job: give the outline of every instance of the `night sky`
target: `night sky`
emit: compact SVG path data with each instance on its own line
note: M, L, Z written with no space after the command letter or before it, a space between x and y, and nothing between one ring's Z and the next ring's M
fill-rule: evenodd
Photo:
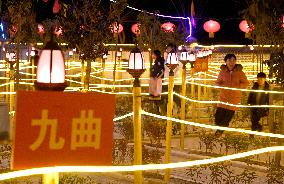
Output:
M247 0L194 0L195 8L196 21L197 25L194 31L193 36L197 38L199 43L204 44L251 44L251 40L245 38L245 33L241 32L239 28L239 24L242 20L242 16L241 11L247 7ZM144 9L150 11L158 10L162 14L166 15L179 16L185 16L185 17L190 15L190 8L191 0L140 0L135 3L128 3L132 6L140 9ZM203 27L203 23L210 19L218 21L220 23L221 27L220 31L216 33L213 39L208 37L208 33L204 31ZM161 18L161 22L169 21L169 19Z
M239 28L239 24L242 19L241 11L247 7L246 0L194 0L195 8L196 24L196 28L194 29L193 36L198 39L198 43L205 44L252 44L251 40L245 38L245 33L241 32ZM129 5L136 8L141 9L152 12L156 11L160 11L160 14L176 16L190 16L190 10L191 0L128 0ZM140 13L131 9L126 9L125 13L122 15L122 19L125 32L127 36L126 41L129 43L133 42L134 34L130 30L132 24L136 22L136 16ZM53 4L54 0L49 0L48 3L45 3L41 0L35 0L35 9L37 13L37 21L39 22L46 18L53 18L52 9ZM209 38L208 33L204 31L203 27L203 23L210 19L212 19L217 21L221 24L221 28L219 32L215 33L215 38ZM171 21L175 23L176 19L160 18L161 23ZM109 5L109 0L101 0L105 3L105 7ZM67 3L71 0L59 0ZM4 5L6 0L3 1Z

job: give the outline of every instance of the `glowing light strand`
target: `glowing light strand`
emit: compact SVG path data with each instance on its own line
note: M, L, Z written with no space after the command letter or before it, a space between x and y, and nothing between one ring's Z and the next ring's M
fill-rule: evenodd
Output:
M63 166L49 167L35 168L23 170L9 172L0 174L0 181L4 180L21 177L33 175L39 175L48 173L61 172L94 172L98 173L105 172L127 172L141 170L145 171L148 170L159 170L179 168L196 166L210 164L227 161L235 159L238 159L246 157L269 152L282 151L284 150L284 146L275 146L271 147L268 147L249 151L230 155L214 158L181 162L165 164L151 164L143 165L121 166Z
M144 12L148 14L161 17L166 18L179 19L188 20L189 28L190 26L189 34L186 39L186 40L190 39L188 38L191 37L192 25L190 18L190 17L173 16L165 15L157 13L153 13L148 11L141 10L127 5L127 8L137 11L142 12ZM114 0L109 0L112 2L116 3L116 1Z
M205 101L192 99L181 95L175 92L173 92L173 94L188 101L194 102L196 103L213 104L220 104L218 103L222 104L235 107L242 108L247 108L245 107L252 108L284 108L284 106L282 105L246 105L236 104L232 104L227 102L217 101L211 101L209 100Z
M153 117L165 120L170 120L174 122L182 123L188 125L204 128L216 130L218 129L219 130L229 131L233 132L244 133L261 136L268 137L279 138L284 139L284 135L282 134L276 134L272 133L260 132L248 130L237 128L222 127L220 126L211 125L199 123L187 121L186 120L182 120L174 118L166 117L167 116L162 116L144 111L143 110L141 114L147 115Z

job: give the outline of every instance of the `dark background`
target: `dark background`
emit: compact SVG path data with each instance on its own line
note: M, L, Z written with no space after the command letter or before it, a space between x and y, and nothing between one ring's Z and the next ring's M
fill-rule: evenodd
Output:
M194 0L196 27L193 31L193 36L197 39L199 44L252 44L251 40L245 38L245 34L239 28L239 23L243 20L242 15L243 10L247 8L249 0ZM151 12L158 11L161 15L182 16L186 17L190 15L191 0L128 0L128 4L133 7ZM135 36L131 31L131 25L136 22L136 18L139 12L127 8L121 17L123 24L127 43L132 43ZM49 0L47 4L40 0L34 0L34 6L37 16L37 22L40 22L45 19L54 17L52 10L54 0ZM219 22L222 28L216 33L214 38L209 38L208 33L204 31L203 26L204 23L210 19L215 20ZM161 23L170 21L176 24L181 20L164 18L160 18ZM101 0L105 7L105 8L109 7L110 1L108 0ZM7 0L2 0L2 11L6 9L5 5ZM72 0L58 0L61 2L70 3Z
M243 10L248 7L247 0L194 0L196 21L196 27L193 31L193 36L197 39L199 44L250 44L253 42L250 40L245 38L245 33L239 29L239 23L243 20L242 15ZM186 17L190 15L191 0L141 0L135 2L129 3L129 5L139 9L143 9L149 11L153 11L158 10L161 14L165 15L178 16L182 16ZM210 19L215 20L219 22L222 28L216 33L214 38L209 38L208 33L204 31L203 26L204 22L208 21ZM161 22L166 22L171 19L161 18ZM137 12L131 11L130 15L137 14ZM174 22L175 18L170 21Z

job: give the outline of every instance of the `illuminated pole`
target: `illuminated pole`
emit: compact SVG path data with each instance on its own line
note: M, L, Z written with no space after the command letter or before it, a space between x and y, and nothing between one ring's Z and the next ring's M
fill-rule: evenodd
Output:
M32 67L31 72L32 70L31 74L32 72L32 78L31 76L32 80L33 81L34 81L35 75L35 49L36 48L32 47L32 50L30 54L31 58Z
M183 64L182 75L182 96L186 96L186 66L187 65ZM184 150L184 140L185 124L183 123L181 123L180 138L180 149L183 150ZM185 105L186 103L184 98L181 98L181 119L184 120L185 120L186 115L185 110Z
M57 44L51 39L51 41L47 42L47 43L41 52L38 63L37 68L37 77L36 75L37 80L35 83L35 89L37 90L52 91L64 91L64 90L67 86L67 84L65 80L65 64L63 54L61 50ZM59 184L59 175L58 171L53 173L49 173L43 174L42 180L43 179L43 184Z
M191 55L184 49L181 53L180 57L180 61L183 65L182 72L182 94L180 95L185 96L186 96L186 65L188 61L190 61L191 58L190 57ZM180 138L180 149L183 150L184 150L184 142L185 124L183 123L181 123ZM181 119L184 120L185 120L186 116L185 108L186 102L184 98L181 98Z
M129 59L129 66L128 73L131 74L134 79L133 86L133 112L134 142L134 165L142 165L142 138L141 117L141 87L139 78L145 70L144 62L142 54L138 48L136 47L131 51ZM135 171L134 174L134 183L137 184L142 184L143 182L143 178L142 171Z
M173 97L174 79L174 74L173 70L178 66L178 61L177 54L173 51L169 53L167 59L167 66L168 66L170 70L169 75L168 94L167 114L167 117L171 118L172 117L173 103ZM165 160L165 164L166 164L170 163L171 157L171 144L172 126L172 122L171 120L167 120L166 131L166 143ZM170 178L170 169L166 169L164 178L165 182L168 182Z
M14 109L14 93L13 95L14 89L14 69L13 64L15 63L10 63L10 75L9 73L10 79L10 104L9 102L10 106L10 116L11 117L12 117L12 113ZM11 122L13 122L11 118L10 117L10 121Z
M85 63L83 59L81 62L81 71L82 71L81 75L81 79L82 87L85 88Z
M198 108L196 117L198 118L200 115L200 110L201 106L200 108L200 102L199 102L201 99L201 85L198 85L198 92L197 90L198 94L197 93L198 104L197 102ZM199 72L198 76L199 80L201 78L201 74Z
M59 184L59 173L57 172L53 173L50 173L44 174L42 179L43 179L42 183L45 184Z
M102 68L103 70L101 76L102 80L101 78L101 84L103 85L102 90L103 91L105 91L105 86L104 88L105 82L105 61L107 58L107 54L104 54L102 57Z

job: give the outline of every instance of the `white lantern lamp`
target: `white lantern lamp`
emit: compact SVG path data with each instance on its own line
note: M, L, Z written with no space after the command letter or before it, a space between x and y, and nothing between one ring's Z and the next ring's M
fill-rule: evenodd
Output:
M183 68L186 68L186 64L188 63L190 58L189 59L189 54L187 50L185 49L183 49L181 53L180 52L180 56L179 59L182 64L183 64Z
M173 50L169 53L168 54L166 62L166 66L170 69L173 70L179 65L178 62L178 58L177 53Z
M129 67L127 71L128 71L128 73L132 75L133 78L135 78L134 82L134 86L138 85L139 87L140 85L139 79L140 77L144 72L145 71L145 67L144 58L139 48L137 47L135 47L130 53L129 60L129 64L128 62Z
M66 81L65 80L65 67L63 54L61 50L57 44L51 39L46 45L41 52L38 63L37 70L37 80L35 83L35 88L38 90L62 91L68 86Z

